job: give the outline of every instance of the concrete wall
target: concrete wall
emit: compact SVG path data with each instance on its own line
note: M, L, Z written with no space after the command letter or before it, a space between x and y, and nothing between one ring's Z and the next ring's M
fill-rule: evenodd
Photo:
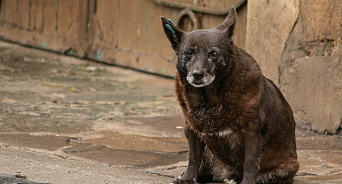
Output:
M338 0L318 0L306 1L302 0L300 4L300 14L297 22L288 40L281 60L279 69L280 73L280 87L291 104L295 114L298 125L304 128L323 133L337 133L341 131L342 121L342 30L342 1Z
M259 64L264 75L278 85L279 75L278 68L282 53L285 47L286 42L299 14L299 0L288 1L266 0L254 0L248 2L247 28L246 43L246 49L256 60Z
M322 133L329 133L333 134L341 132L342 126L342 17L342 1L338 0L309 0L277 1L259 0L257 1L248 1L248 13L246 47L247 51L252 54L260 65L265 76L271 79L277 84L292 107L298 127Z

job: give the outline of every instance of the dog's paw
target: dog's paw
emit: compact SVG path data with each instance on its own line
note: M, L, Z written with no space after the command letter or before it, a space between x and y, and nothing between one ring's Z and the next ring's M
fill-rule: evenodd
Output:
M171 184L196 184L196 180L195 179L191 180L187 180L177 179L177 180L170 183Z
M234 180L226 179L224 179L224 183L227 184L237 184Z

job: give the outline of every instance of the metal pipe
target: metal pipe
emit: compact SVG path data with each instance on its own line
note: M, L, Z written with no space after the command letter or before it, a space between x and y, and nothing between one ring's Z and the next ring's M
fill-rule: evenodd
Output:
M210 8L195 6L189 4L177 2L174 2L166 0L151 0L154 2L159 5L167 6L169 7L181 9L185 9L186 8L196 12L208 14L215 15L225 15L229 13L230 9L231 8L223 9L218 9ZM238 9L242 4L246 2L246 0L241 0L235 4L236 9Z

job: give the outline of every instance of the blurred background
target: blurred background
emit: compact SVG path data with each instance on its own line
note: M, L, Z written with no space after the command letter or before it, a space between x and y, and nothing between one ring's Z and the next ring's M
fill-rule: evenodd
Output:
M298 129L297 142L301 151L299 160L311 166L302 166L301 176L316 177L323 182L329 174L331 180L341 181L342 163L332 163L341 154L342 110L342 0L290 0L286 1L266 0L0 0L0 107L2 111L0 118L0 141L6 145L27 146L32 148L57 151L105 163L114 165L137 166L141 171L172 177L179 175L186 167L187 144L182 132L183 121L181 113L174 96L172 79L175 74L176 57L163 31L160 16L170 19L183 30L208 29L214 28L224 20L233 5L237 8L238 18L233 39L236 45L244 49L254 57L261 67L263 74L278 86L293 109ZM165 181L156 179L155 184ZM118 155L115 159L109 155ZM130 184L132 180L123 180Z

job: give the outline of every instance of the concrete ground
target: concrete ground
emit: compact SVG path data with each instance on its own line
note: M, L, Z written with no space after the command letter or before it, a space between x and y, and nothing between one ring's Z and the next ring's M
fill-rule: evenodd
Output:
M182 114L175 98L172 80L79 59L31 49L7 43L0 42L0 177L0 183L168 183L183 172L186 168L187 161L187 144L183 134L183 121ZM342 183L342 137L338 135L321 135L297 129L297 141L298 155L301 166L294 183Z

